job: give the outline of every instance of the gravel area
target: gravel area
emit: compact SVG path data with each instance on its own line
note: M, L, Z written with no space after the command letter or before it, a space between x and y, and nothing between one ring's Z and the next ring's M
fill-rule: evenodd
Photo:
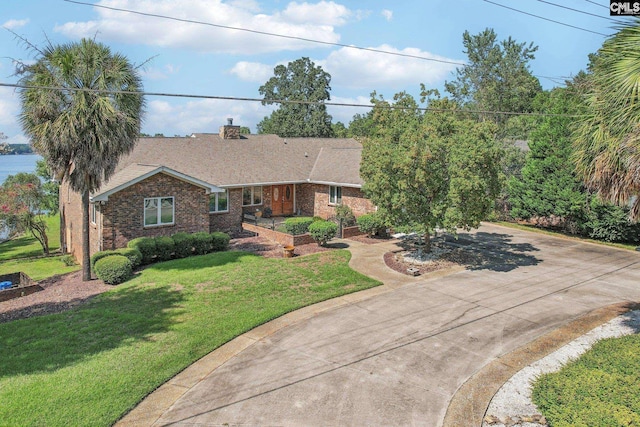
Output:
M568 362L577 358L588 350L598 341L605 338L618 337L635 333L640 329L640 310L635 310L624 314L596 328L545 357L521 370L508 380L494 396L488 408L482 427L537 427L548 423L531 399L531 384L541 374L559 371Z

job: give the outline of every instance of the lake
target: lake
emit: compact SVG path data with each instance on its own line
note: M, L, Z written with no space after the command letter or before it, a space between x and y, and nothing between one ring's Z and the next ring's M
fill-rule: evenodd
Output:
M14 175L20 172L35 173L36 166L36 162L41 159L41 156L34 154L26 154L24 155L0 155L0 184L2 184L9 175Z

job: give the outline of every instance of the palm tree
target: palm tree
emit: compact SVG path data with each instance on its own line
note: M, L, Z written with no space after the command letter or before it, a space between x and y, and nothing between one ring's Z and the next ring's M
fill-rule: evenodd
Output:
M588 116L578 124L576 132L574 160L576 161L578 172L588 187L595 191L602 199L624 206L631 206L630 216L632 220L640 219L640 128L640 18L634 20L618 28L618 32L606 41L592 60L592 73L587 79L587 95L586 99Z
M141 81L137 71L124 56L112 53L108 47L93 40L84 39L79 42L55 46L50 45L44 50L37 50L37 61L33 64L24 66L20 83L24 87L21 91L22 109L20 119L24 131L30 138L35 151L42 155L58 179L67 181L72 190L81 194L83 207L82 232L82 252L83 280L90 280L89 239L89 197L91 192L99 188L102 182L112 175L120 157L132 150L139 134L144 104Z

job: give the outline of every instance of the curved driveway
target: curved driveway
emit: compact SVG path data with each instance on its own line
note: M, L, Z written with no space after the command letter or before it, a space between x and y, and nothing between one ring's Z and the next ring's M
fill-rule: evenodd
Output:
M164 412L154 425L220 425L299 426L392 425L441 426L451 398L462 384L489 362L596 308L618 302L640 300L640 254L606 247L484 224L478 231L462 235L457 244L473 249L476 256L468 267L444 276L419 278L415 280L373 267L382 263L381 255L391 244L363 245L350 242L354 253L353 266L366 274L381 277L393 290L322 313L284 328L249 346L192 387ZM478 420L469 420L469 425L477 425Z

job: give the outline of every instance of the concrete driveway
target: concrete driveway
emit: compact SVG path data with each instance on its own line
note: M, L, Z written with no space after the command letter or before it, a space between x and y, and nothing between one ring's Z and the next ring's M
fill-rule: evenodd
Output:
M320 313L308 319L283 328L249 346L200 381L163 412L155 425L274 425L297 426L394 425L441 426L451 398L465 381L495 359L597 308L618 302L640 300L640 254L636 253L490 225L483 225L477 232L464 233L458 243L478 252L477 262L464 269L442 277L411 279L380 268L382 252L390 249L389 244L367 245L352 243L354 267L395 284L391 291ZM479 420L469 419L468 425L478 425Z

